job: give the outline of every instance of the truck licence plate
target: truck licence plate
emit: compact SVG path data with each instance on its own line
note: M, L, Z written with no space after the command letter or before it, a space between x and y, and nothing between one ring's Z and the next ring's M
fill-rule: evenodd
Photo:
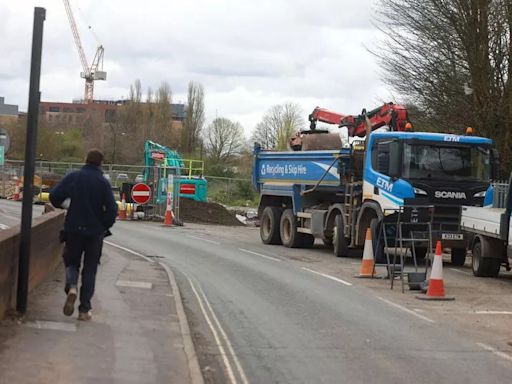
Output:
M463 240L463 234L449 233L443 233L441 236L442 240Z

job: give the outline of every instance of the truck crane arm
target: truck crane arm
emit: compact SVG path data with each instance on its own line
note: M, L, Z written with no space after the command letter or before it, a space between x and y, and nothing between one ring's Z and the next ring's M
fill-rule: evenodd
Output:
M322 108L316 107L309 116L310 126L310 131L297 132L289 141L290 147L295 150L332 149L341 145L339 135L334 133L330 134L326 131L316 130L316 123L319 121L331 124L335 124L340 127L348 127L348 137L364 137L367 133L367 123L368 121L370 132L387 125L390 131L404 131L411 128L408 116L407 109L403 106L390 102L369 111L363 110L361 114L357 115L345 115ZM313 135L318 132L321 135Z
M318 121L330 124L340 125L342 120L346 116L330 110L324 108L316 107L313 111L309 116L308 119L310 122L310 130L316 130L316 124Z

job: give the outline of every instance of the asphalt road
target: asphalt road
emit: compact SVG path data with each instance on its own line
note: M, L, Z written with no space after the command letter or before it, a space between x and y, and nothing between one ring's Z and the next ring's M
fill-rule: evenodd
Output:
M212 331L204 334L210 350L215 349L218 364L226 367L223 378L211 381L266 383L504 383L512 379L512 358L472 339L465 334L411 310L405 310L378 296L363 286L317 272L313 267L306 267L272 255L270 247L258 246L243 239L221 238L205 231L183 228L165 228L155 224L122 222L116 224L113 237L109 241L150 257L157 257L176 270L187 306L192 307L194 320Z
M22 205L21 202L17 202L6 200L0 199L0 230L6 229L14 226L20 224L21 220L21 209ZM34 205L33 211L33 215L40 215L43 211L43 207L40 205Z

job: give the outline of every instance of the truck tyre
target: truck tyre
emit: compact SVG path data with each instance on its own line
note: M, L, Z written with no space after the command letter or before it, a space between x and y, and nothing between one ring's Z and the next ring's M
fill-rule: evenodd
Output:
M324 247L331 248L332 250L333 246L333 236L325 236L325 234L322 238L323 244L326 246Z
M372 236L372 242L374 253L374 259L376 263L387 263L384 247L384 241L381 230L381 221L377 218L372 218L370 222L370 229Z
M490 244L484 240L482 241L476 241L473 247L472 254L472 268L474 276L483 277L494 277L498 276L501 264L501 259L483 257L483 253L485 249Z
M278 207L268 206L263 210L262 214L260 226L260 236L263 243L268 244L272 244L276 245L281 244L280 229L280 221L282 213L282 208Z
M299 233L300 236L301 234L302 240L302 247L305 248L312 248L314 244L315 240L314 236L307 234Z
M458 266L462 266L465 264L466 256L466 249L464 248L452 248L451 251L451 261L452 265Z
M348 244L347 240L344 235L344 231L343 218L341 214L337 214L334 221L333 235L333 239L334 255L337 257L343 257L347 256L348 252Z
M290 248L297 248L305 245L304 244L303 237L301 233L297 232L297 219L293 213L292 209L286 209L282 214L280 221L280 237L284 246Z

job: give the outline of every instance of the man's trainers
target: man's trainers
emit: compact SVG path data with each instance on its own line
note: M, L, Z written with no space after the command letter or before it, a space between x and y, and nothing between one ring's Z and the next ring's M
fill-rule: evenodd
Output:
M80 321L90 321L92 319L92 315L91 311L87 311L89 312L79 312L78 319Z
M63 312L66 316L70 316L73 314L74 310L74 306L77 296L77 291L76 287L70 287L67 295L65 303L63 308Z

